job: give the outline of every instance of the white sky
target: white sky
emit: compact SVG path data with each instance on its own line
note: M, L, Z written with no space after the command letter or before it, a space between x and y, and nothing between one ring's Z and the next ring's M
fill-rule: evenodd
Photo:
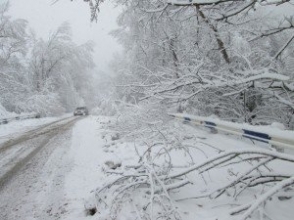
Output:
M90 23L90 12L88 4L81 0L74 0L73 2L69 0L60 0L56 3L52 5L53 0L10 0L10 7L9 14L14 18L20 18L28 20L30 28L34 30L38 37L47 38L49 33L54 30L64 22L70 23L73 35L73 39L76 43L81 44L89 40L94 41L96 45L95 50L94 61L98 70L102 70L105 72L109 71L108 64L112 58L113 54L121 51L121 48L112 36L109 35L109 32L117 27L116 23L116 19L120 11L119 8L116 8L108 1L102 5L100 15L99 13L98 22ZM0 0L0 2L5 2L5 0Z

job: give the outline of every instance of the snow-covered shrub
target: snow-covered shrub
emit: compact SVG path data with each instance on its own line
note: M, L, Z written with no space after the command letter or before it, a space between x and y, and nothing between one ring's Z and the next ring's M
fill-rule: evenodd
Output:
M251 176L241 174L243 168L252 169L253 178L270 170L271 160L280 162L284 156L257 152L234 152L228 155L222 154L203 161L194 161L197 155L191 155L189 148L198 149L198 154L208 154L201 144L192 142L183 147L186 139L195 139L193 135L180 132L165 122L165 109L207 116L213 114L222 119L258 124L270 124L276 121L284 124L289 127L290 116L293 112L293 74L291 62L293 37L293 17L288 17L276 26L276 21L269 25L268 22L277 18L264 16L258 8L260 1L253 1L249 4L245 1L233 2L221 1L216 5L212 2L183 6L170 1L171 6L161 1L132 1L122 12L119 21L120 29L113 33L126 48L121 60L115 59L118 73L117 87L118 97L127 102L120 105L116 120L107 127L115 133L119 133L122 139L132 141L138 155L139 165L129 169L109 173L111 179L114 175L118 175L117 179L111 180L97 191L97 202L116 218L125 204L133 207L134 219L180 219L172 190L184 191L189 186L188 193L197 192L203 197L217 198L197 190L193 185L200 182L202 175L207 175L202 181L202 185L208 184L206 178L217 179L219 168L229 172L222 173L223 183L235 179L234 183L220 193L219 196L232 195L232 190L249 192L248 188L255 187L251 185ZM286 175L286 186L283 177L279 182L261 183L263 189L268 190L274 184L288 187L289 175ZM170 154L176 151L178 155L184 153L188 156L181 161ZM101 1L97 1L96 7L92 8L94 16ZM240 170L232 172L231 165L236 165ZM178 171L176 167L186 167L186 172ZM277 7L286 1L277 1ZM212 188L201 188L207 191ZM258 204L249 207L259 207ZM242 168L235 164L242 164ZM244 187L243 182L249 184Z
M0 118L2 118L8 116L9 114L6 110L1 104L0 102Z
M134 140L137 139L148 138L156 133L158 135L160 130L165 126L164 122L169 119L166 113L166 109L156 104L150 104L142 103L137 105L131 103L117 102L116 108L117 112L115 119L109 127L109 128L118 133L123 137Z
M43 93L39 93L33 94L25 100L23 101L25 102L20 102L18 106L17 106L21 113L22 112L34 112L38 113L42 116L54 115L58 115L62 114L65 110L59 101L59 99L58 94L54 93L45 92Z
M91 114L95 115L112 116L116 115L117 113L117 109L118 107L116 103L110 100L102 100L99 105L98 107L94 108L91 112Z
M182 187L176 183L171 187L165 188L165 184L172 184L174 180L160 181L161 176L168 175L173 168L173 166L194 164L193 159L189 157L180 162L172 161L172 157L177 155L177 159L181 158L185 158L185 155L190 155L190 151L198 151L197 146L195 149L192 145L187 146L181 141L187 137L184 130L172 121L167 120L163 122L159 116L163 113L155 109L149 109L126 105L120 112L122 115L112 124L108 128L116 129L116 131L120 131L125 141L129 141L130 145L129 147L133 147L137 153L137 164L135 161L130 165L123 164L122 168L114 172L112 169L105 172L109 177L107 181L101 185L96 192L96 198L99 215L99 218L104 219L103 216L107 219L120 219L120 217L126 215L126 219L136 219L139 215L143 219L147 219L153 216L154 218L162 216L162 218L179 219L180 215L177 210L173 200L169 193L174 189ZM125 112L129 112L127 118L123 117ZM136 214L132 215L130 210L135 210ZM155 114L148 115L149 111ZM188 137L194 139L194 136ZM132 146L132 141L135 141Z
M174 126L177 130L168 134L164 133L167 142L159 142L146 148L142 145L137 145L137 151L139 158L137 165L125 166L121 169L115 171L111 170L105 171L109 178L96 191L97 208L100 219L120 219L124 217L128 219L185 219L189 213L185 213L180 207L187 205L192 206L203 203L209 203L211 199L221 206L226 206L226 219L255 219L259 216L264 216L264 219L279 218L278 208L270 208L283 200L282 206L291 206L294 198L294 180L293 175L294 157L266 150L252 149L240 149L224 152L211 146L205 145L198 138L182 127ZM288 167L287 173L283 167Z

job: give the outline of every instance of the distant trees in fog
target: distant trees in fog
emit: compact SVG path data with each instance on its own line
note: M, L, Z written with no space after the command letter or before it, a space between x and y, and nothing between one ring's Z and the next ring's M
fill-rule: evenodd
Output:
M93 55L94 46L92 42L88 42L82 45L75 44L72 40L70 27L67 23L62 25L45 39L38 39L33 34L28 32L28 22L21 19L14 20L7 15L9 7L8 3L0 5L0 87L0 103L9 111L21 112L24 111L30 111L38 112L44 115L53 114L57 114L66 111L70 111L78 105L90 104L85 102L93 101L94 97L94 88L92 83L91 74L94 66Z

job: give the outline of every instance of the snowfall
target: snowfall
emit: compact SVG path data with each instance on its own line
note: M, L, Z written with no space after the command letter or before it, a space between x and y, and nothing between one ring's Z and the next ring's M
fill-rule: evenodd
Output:
M133 174L137 172L136 167L141 158L137 155L142 156L147 149L142 143L135 143L107 130L107 125L113 122L116 118L100 116L88 116L76 122L69 133L57 140L58 147L53 151L41 169L24 197L20 198L10 212L15 212L10 219L63 219L68 220L81 219L118 219L122 220L145 219L142 207L150 201L150 195L154 195L155 191L149 192L136 188L130 190L122 198L114 196L115 190L111 190L112 185L103 192L103 196L99 197L97 192L120 175ZM178 219L193 220L209 220L242 219L242 212L238 215L230 215L236 208L258 200L266 191L266 186L261 186L239 192L239 196L233 196L234 189L227 190L224 194L216 198L202 196L212 192L219 187L228 183L236 176L250 168L252 164L237 164L232 163L200 174L195 172L186 175L189 183L168 192L167 207L173 206L173 211L177 213ZM222 153L238 150L256 150L273 152L279 155L284 153L275 152L268 144L256 142L248 139L224 133L212 133L209 129L184 123L179 120L171 118L168 124L173 132L172 136L176 145L178 139L183 140L180 146L190 146L189 152L184 151L179 147L171 150L169 156L172 160L174 169L171 173L176 173L186 169L190 166L196 166ZM249 219L262 219L289 220L294 218L294 195L292 190L279 192L266 201L263 205L252 212ZM16 121L0 126L0 144L18 134L31 130L60 119L60 118L42 118ZM274 172L286 173L290 176L294 176L294 163L276 162L269 167L261 167L260 171L268 169ZM155 202L149 202L151 207L144 211L151 212L151 219L169 219L165 216L159 217L162 207ZM119 208L112 214L109 206L110 202L120 198ZM286 156L294 159L294 153L288 149Z

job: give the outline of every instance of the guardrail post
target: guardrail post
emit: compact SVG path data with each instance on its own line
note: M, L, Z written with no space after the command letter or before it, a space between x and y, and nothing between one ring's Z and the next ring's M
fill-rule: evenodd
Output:
M39 118L42 116L38 113L34 114L26 115L20 115L15 117L7 118L0 119L0 124L6 124L11 121L16 120L21 120L28 119Z
M210 133L215 134L219 133L218 132L216 128L212 127L210 127Z
M210 129L210 133L215 134L219 133L218 132L216 128L217 125L215 123L208 121L204 121L204 126L209 128Z
M2 119L0 122L0 124L7 124L8 122L8 120L6 119Z

